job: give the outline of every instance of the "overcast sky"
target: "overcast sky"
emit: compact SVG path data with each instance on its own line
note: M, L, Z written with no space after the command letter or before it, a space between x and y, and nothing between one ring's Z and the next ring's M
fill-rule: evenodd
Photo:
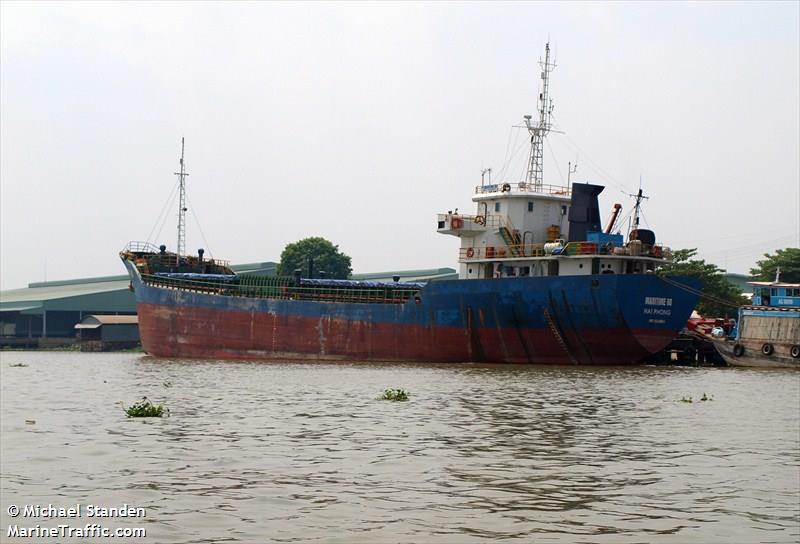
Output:
M456 266L458 239L436 234L436 214L451 209L472 210L471 197L482 168L493 167L495 181L521 181L527 158L526 136L514 128L526 113L535 113L540 58L549 36L558 65L551 78L555 126L565 134L551 133L545 153L545 183L565 184L568 160L579 163L574 179L607 185L600 202L604 221L616 201L627 211L641 178L646 195L645 221L672 248L698 247L703 258L733 272L747 272L763 252L800 244L800 3L414 3L233 3L1 2L0 13L0 289L22 287L30 282L125 273L116 253L131 239L176 244L176 202L161 214L175 188L181 137L185 135L189 202L187 250L200 247L236 263L277 260L286 244L308 236L325 236L352 257L355 272Z

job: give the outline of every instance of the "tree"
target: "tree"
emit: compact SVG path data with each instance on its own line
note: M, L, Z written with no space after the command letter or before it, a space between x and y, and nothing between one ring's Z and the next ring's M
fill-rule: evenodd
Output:
M765 259L757 262L755 267L750 270L752 279L758 281L775 281L777 268L780 267L780 281L790 283L800 283L800 248L786 248L776 250L776 255L764 254Z
M308 273L308 259L313 258L314 277L319 277L319 271L324 271L327 278L344 279L348 278L352 272L351 265L351 258L347 255L340 252L338 246L321 237L310 237L287 245L281 254L280 262L277 269L277 274L283 276L291 276L296 269L301 269L305 277Z
M715 299L701 298L698 302L696 309L702 315L712 317L720 317L732 315L736 312L735 308L746 302L740 290L735 285L728 281L724 274L725 270L719 268L713 264L707 264L705 260L694 259L697 249L679 249L673 252L673 262L662 267L658 273L665 276L686 276L701 279L703 293Z

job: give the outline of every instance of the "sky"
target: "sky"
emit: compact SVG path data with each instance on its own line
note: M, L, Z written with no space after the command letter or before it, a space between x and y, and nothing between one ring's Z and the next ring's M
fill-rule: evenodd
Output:
M117 253L132 239L177 245L177 203L174 199L181 139L185 136L188 198L187 248L237 263L278 261L284 245L309 236L324 236L352 258L355 273L457 266L458 239L436 233L436 213L473 210L471 199L483 168L493 168L493 182L522 181L528 154L527 135L517 128L524 114L536 114L540 58L549 39L557 66L551 76L554 130L546 140L544 183L565 184L569 161L578 165L572 180L607 185L599 200L604 221L616 201L629 211L640 180L645 193L644 222L671 248L697 248L700 257L732 272L746 273L764 253L800 245L800 2L500 3L370 3L0 2L0 289L19 288L36 281L125 274Z

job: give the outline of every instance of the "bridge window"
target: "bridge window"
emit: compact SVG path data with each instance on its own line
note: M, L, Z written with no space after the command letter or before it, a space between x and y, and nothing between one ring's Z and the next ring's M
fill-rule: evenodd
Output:
M494 209L495 212L500 212L500 202L495 202Z
M529 201L528 204L528 212L533 212L534 203L531 201Z

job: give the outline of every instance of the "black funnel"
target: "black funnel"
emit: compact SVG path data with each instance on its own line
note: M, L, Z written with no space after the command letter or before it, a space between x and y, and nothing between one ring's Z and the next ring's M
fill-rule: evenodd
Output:
M587 232L596 232L601 231L599 206L597 197L605 187L586 183L573 183L570 208L568 217L569 223L569 241L585 241L587 238Z

